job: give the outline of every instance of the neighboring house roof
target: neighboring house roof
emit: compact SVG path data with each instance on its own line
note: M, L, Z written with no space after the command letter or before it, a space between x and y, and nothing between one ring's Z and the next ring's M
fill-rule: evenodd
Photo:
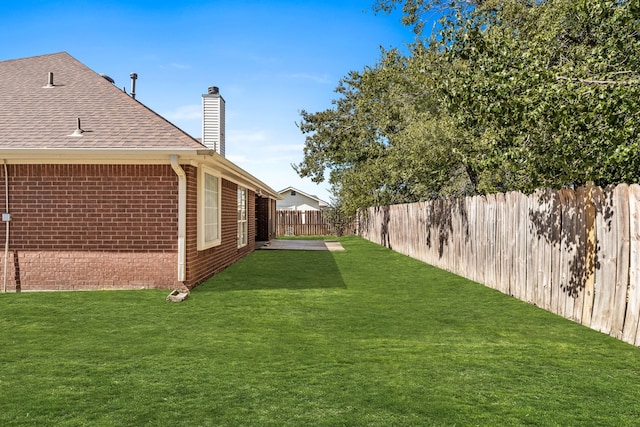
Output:
M280 195L261 181L204 145L65 52L12 60L0 61L0 157L15 163L98 163L102 162L143 163L168 163L168 155L179 155L181 163L196 162L217 167L241 184L253 189L258 193L279 199ZM81 136L74 135L77 125L80 118ZM53 73L53 87L48 87L49 73Z
M299 195L305 197L314 201L318 203L321 208L325 208L330 206L330 204L318 198L317 196L308 194L290 186L282 190L278 191L278 193L282 196L283 196L292 191L296 192L296 195Z

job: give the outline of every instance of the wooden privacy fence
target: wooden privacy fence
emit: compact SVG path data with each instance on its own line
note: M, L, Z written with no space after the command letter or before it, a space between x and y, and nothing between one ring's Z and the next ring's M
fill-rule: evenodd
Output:
M331 234L331 228L329 223L325 218L322 211L299 211L277 210L277 236L318 236Z
M514 192L492 195L369 208L360 219L359 233L363 237L415 258L475 281L632 344L640 347L640 185L621 185L604 188L590 186L578 189L540 190L529 196Z
M277 210L277 236L319 236L334 235L338 234L337 226L339 221L332 221L326 211L303 211ZM340 235L355 234L355 222L340 225Z

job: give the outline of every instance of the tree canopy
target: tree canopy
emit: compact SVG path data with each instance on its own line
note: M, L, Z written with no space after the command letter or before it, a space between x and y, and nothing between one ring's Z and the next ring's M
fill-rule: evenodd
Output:
M306 136L303 161L294 167L300 175L321 182L329 171L329 180L344 209L351 212L368 206L425 200L431 198L516 190L528 192L541 187L559 187L593 181L600 185L640 181L639 119L640 109L640 0L377 0L373 8L381 13L402 7L405 24L413 26L418 37L406 50L382 50L379 62L360 71L352 71L340 81L332 108L314 113L302 111L299 127ZM442 17L432 34L424 35L424 24L435 12Z

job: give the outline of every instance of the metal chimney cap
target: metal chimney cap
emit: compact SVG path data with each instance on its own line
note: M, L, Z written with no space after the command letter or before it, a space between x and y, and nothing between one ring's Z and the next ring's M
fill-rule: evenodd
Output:
M208 94L219 94L219 88L216 86L212 86L208 88Z
M130 95L134 100L136 97L136 92L135 94L136 85L136 81L138 77L137 73L133 72L130 74L131 80L131 91Z

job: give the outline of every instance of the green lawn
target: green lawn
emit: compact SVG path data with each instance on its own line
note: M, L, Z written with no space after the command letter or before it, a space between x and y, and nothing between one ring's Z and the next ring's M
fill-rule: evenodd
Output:
M131 291L1 294L0 300L0 426L412 426L535 425L546 426L637 426L640 422L640 350L479 285L354 237L340 239L347 252L298 252L258 251L198 287L184 303L165 303L166 291Z

